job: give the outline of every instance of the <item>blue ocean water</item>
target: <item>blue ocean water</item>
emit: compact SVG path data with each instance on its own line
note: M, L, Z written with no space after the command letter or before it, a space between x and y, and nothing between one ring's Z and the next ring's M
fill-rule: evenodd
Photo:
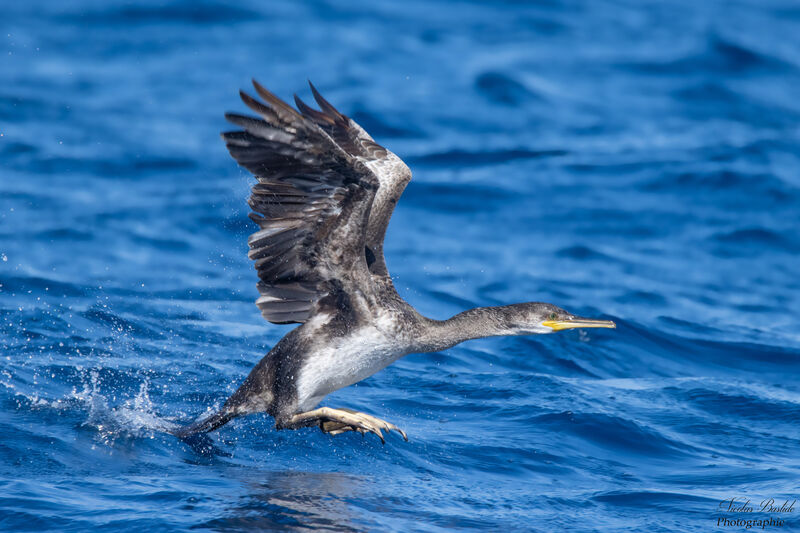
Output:
M72 2L4 2L0 22L0 527L5 531L165 530L430 531L735 531L743 528L718 526L722 499L791 500L799 496L800 452L800 233L800 8L790 0L692 1L400 2L377 1L354 8L335 2ZM220 405L268 349L292 327L267 325L254 307L256 274L246 256L250 224L245 201L252 178L230 159L220 139L224 110L244 111L237 94L253 76L287 100L294 91L307 98L309 77L327 98L408 163L415 174L389 227L385 254L399 292L424 314L441 319L471 306L546 300L583 315L614 319L619 329L472 341L442 353L408 356L370 379L331 395L324 404L368 411L406 429L411 441L325 435L314 429L277 432L266 415L235 420L202 446L189 446L163 432ZM761 515L785 520L776 532L799 527L795 513Z

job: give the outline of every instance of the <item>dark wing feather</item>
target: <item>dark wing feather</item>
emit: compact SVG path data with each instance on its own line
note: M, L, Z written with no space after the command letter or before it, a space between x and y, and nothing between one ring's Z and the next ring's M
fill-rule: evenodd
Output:
M393 153L375 142L369 134L354 121L336 110L329 102L322 97L313 85L309 82L312 93L321 111L314 110L295 95L295 101L303 116L314 122L322 129L347 153L360 161L376 175L380 185L375 197L370 214L367 228L365 253L371 274L388 277L383 251L383 243L387 227L395 206L411 178L411 172L401 159Z
M249 257L254 260L260 281L258 287L261 296L256 302L265 318L274 323L304 322L321 310L333 310L340 292L362 287L371 280L363 252L366 243L366 227L378 183L376 176L363 162L341 149L325 131L254 81L254 86L263 103L241 91L242 101L261 117L257 118L230 113L225 118L243 129L222 134L233 158L257 177L248 202L253 211L250 216L261 228L249 238Z

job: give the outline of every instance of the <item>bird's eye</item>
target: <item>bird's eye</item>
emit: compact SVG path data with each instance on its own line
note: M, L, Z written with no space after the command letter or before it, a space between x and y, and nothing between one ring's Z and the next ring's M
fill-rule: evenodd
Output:
M557 314L555 313L551 313L549 318L552 320L555 320L557 318Z

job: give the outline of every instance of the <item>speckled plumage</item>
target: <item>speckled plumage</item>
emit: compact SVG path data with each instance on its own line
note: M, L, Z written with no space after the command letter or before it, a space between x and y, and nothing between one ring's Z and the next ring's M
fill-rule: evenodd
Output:
M383 255L383 240L393 209L411 177L411 171L396 155L379 145L357 124L336 110L310 86L321 111L314 110L295 96L298 112L254 81L254 86L263 103L241 91L242 101L261 118L228 113L227 119L244 129L222 134L231 155L258 178L248 201L260 230L249 237L249 257L255 261L260 295L256 303L265 318L271 322L302 324L282 338L256 366L218 413L175 432L180 436L216 429L234 417L264 411L274 417L278 428L293 428L318 423L323 430L334 434L345 431L371 431L381 437L380 429L401 431L393 425L362 413L325 408L313 410L327 394L366 378L408 353L442 350L469 339L497 335L546 333L552 330L540 324L547 317L576 318L550 304L535 303L472 309L442 322L423 317L395 292Z
M294 413L312 408L327 394L371 375L411 350L413 324L425 319L396 294L383 259L383 239L392 211L411 176L410 170L398 157L376 143L360 126L334 109L312 86L312 93L323 111L314 110L295 97L300 113L255 82L254 86L263 103L242 92L242 99L260 118L228 113L226 117L244 130L222 134L232 156L259 179L250 196L251 217L261 228L249 238L250 258L255 260L259 278L257 304L267 321L303 324L288 334L259 362L239 389L229 398L221 412L194 426L197 431L214 429L234 416L263 410L275 417L278 424ZM407 327L397 327L401 320Z

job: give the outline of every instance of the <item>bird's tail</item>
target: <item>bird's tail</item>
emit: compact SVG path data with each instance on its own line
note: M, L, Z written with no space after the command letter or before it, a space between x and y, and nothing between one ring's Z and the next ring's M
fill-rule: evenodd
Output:
M181 427L176 430L169 432L179 438L184 439L193 435L213 431L219 428L236 416L232 412L223 409L207 417L186 426Z

